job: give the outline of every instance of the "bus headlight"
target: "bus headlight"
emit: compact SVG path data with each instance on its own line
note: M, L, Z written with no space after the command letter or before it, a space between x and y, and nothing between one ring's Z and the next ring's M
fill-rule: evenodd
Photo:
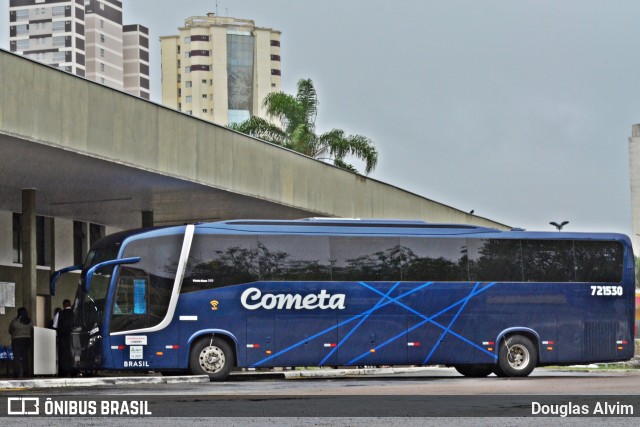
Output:
M102 339L101 335L97 335L92 337L89 339L88 347L92 347L95 344L100 340Z

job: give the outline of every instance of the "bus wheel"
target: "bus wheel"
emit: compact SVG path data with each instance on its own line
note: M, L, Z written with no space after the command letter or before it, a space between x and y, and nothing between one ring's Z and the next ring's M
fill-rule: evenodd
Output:
M493 365L479 364L475 364L471 365L455 365L454 367L458 373L462 374L466 377L471 377L478 378L487 376L493 372Z
M537 364L537 353L536 348L530 339L520 335L514 335L502 341L499 351L498 363L498 367L497 371L509 377L521 377L528 376L533 370Z
M500 368L500 364L497 364L493 366L493 373L498 377L507 377L507 374Z
M232 349L226 341L216 337L211 337L199 340L192 346L189 361L190 370L193 374L202 375L208 375L212 381L220 381L227 378L232 367L234 358Z

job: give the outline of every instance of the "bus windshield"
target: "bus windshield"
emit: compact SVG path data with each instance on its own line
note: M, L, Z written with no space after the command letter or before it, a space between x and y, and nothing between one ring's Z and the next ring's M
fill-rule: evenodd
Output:
M114 266L107 266L96 271L91 283L91 287L88 293L84 291L84 283L87 270L93 266L99 263L117 258L118 252L118 247L114 246L102 248L93 248L89 253L83 266L82 277L77 293L74 309L75 315L75 326L92 329L101 326L103 321L106 300Z

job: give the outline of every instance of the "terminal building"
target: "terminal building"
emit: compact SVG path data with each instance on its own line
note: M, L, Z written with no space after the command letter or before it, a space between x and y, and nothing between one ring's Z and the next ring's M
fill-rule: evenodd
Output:
M50 272L82 262L91 243L103 236L121 230L144 226L178 224L239 218L258 219L294 219L319 216L330 217L415 219L431 222L471 224L506 229L505 224L473 215L371 178L352 173L292 151L233 131L221 126L139 98L12 53L0 50L0 225L0 346L9 345L8 324L16 315L17 307L26 306L38 326L46 327L55 307L61 307L63 298L74 298L79 276L70 275L60 282L55 297L51 297L48 284Z

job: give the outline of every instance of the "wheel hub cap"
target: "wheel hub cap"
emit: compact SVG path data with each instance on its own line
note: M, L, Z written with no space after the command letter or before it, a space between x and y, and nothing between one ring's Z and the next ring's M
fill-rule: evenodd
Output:
M211 373L215 373L224 367L225 361L224 354L219 347L211 347L211 346L203 349L201 353L199 358L200 366L207 372Z

